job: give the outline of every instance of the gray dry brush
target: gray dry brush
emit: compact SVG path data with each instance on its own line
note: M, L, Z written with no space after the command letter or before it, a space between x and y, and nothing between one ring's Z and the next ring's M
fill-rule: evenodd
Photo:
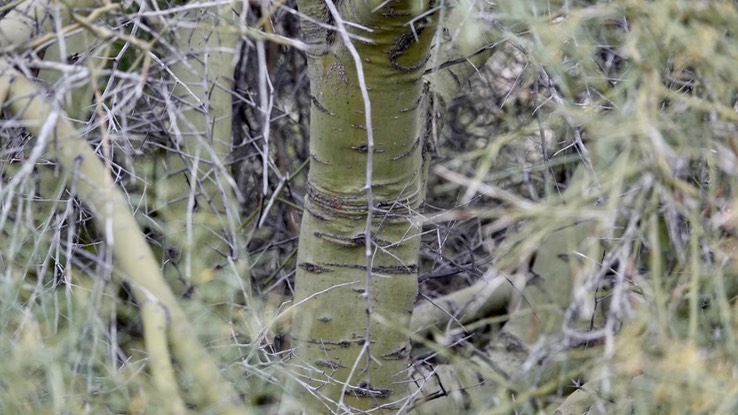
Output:
M190 2L19 0L0 4L0 413L426 414L507 413L736 413L738 407L736 311L738 243L735 224L738 201L731 190L738 172L738 41L738 4L734 1L562 1L384 0L212 1Z

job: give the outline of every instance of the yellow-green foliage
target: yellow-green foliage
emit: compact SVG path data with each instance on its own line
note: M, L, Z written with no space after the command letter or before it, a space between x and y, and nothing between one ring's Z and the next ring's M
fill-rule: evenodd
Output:
M494 10L463 1L477 21L496 27L498 50L447 113L429 183L428 202L444 211L427 210L423 258L491 258L461 269L455 278L424 281L421 290L428 296L440 295L495 266L517 284L512 301L519 309L501 329L499 316L457 316L418 341L436 354L414 379L432 376L435 364L445 363L411 406L423 413L511 413L597 413L730 414L738 412L736 297L738 288L738 194L734 189L738 168L738 2L727 0L515 1L496 1ZM275 338L281 292L270 284L289 280L293 227L303 198L283 182L250 253L239 243L239 262L232 263L225 247L216 270L204 263L202 252L223 225L236 235L237 215L216 201L205 183L230 191L230 163L251 164L249 157L210 164L202 140L188 150L174 139L179 100L167 92L174 83L169 66L205 56L174 50L163 32L208 28L196 17L155 12L139 15L111 6L90 21L73 19L52 27L101 36L91 44L96 52L77 61L61 55L55 65L41 63L40 52L61 36L40 34L25 43L2 47L16 69L32 79L39 69L56 82L46 98L61 109L90 90L94 92L68 109L100 156L113 154L106 166L124 192L189 320L225 376L253 407L279 402L282 371ZM4 108L0 136L0 414L142 414L166 412L151 375L139 309L91 212L75 198L74 175L56 168L49 152L38 154L10 112ZM273 1L243 19L263 33L222 20L215 30L224 35L243 34L300 46L279 34L288 32L288 17ZM305 110L279 107L271 117L290 120L289 148L302 148L296 133L306 128ZM175 361L184 402L205 402L203 387ZM198 208L164 211L146 201L145 194L162 195L186 205L191 189L198 193ZM308 103L295 75L277 89L297 107ZM262 62L274 72L289 65L285 49L267 48ZM279 154L272 147L267 170L294 164L299 151ZM522 289L529 266L557 286ZM254 274L271 276L251 292L249 276L242 272L247 258L260 265ZM498 330L507 330L520 339L500 346ZM227 76L204 91L231 87ZM266 295L273 295L266 311L257 306ZM465 28L465 42L474 42L473 29ZM170 248L176 245L189 256L188 262ZM197 181L189 181L183 171L196 171ZM166 245L174 231L185 238ZM257 97L239 90L242 101ZM196 407L192 413L208 413L209 407ZM573 233L561 230L585 222ZM287 210L294 217L273 219ZM556 288L565 294L547 298ZM430 259L420 273L430 272Z

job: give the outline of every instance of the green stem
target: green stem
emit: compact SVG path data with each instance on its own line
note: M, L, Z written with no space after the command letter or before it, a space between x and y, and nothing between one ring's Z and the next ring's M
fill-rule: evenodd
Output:
M159 303L168 313L170 321L167 332L175 356L186 372L190 373L204 390L204 398L207 404L217 406L225 412L248 413L245 409L240 409L239 398L229 383L221 377L218 368L197 338L196 333L161 274L157 263L131 212L124 194L118 188L108 171L89 145L68 122L62 111L46 101L42 91L4 60L0 58L0 97L5 98L0 104L18 117L26 129L41 141L37 146L47 144L59 165L75 177L79 197L93 210L98 227L104 230L105 239L112 247L114 258L132 289L137 302L142 305L151 302ZM169 366L157 364L156 370L170 370ZM144 318L144 326L153 324L156 331L156 323ZM171 378L172 374L162 374L160 379ZM156 350L160 350L160 345L151 345Z

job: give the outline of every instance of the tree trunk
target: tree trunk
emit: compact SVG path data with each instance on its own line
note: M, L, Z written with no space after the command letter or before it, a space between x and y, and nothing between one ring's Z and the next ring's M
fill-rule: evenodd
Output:
M427 10L417 2L344 1L338 4L339 20L324 1L301 1L300 11L313 20L302 19L304 41L309 45L308 62L311 82L310 171L301 230L295 288L295 309L292 333L295 366L299 367L297 383L306 383L308 387L293 388L302 407L312 414L347 411L346 407L363 410L381 407L394 414L406 393L406 372L409 349L408 326L416 294L420 227L417 214L423 202L425 178L425 128L419 125L423 70L430 53L430 43L434 30L428 18L418 18L413 26L406 24ZM365 38L351 40L361 59L355 62L340 30L329 30L314 21L341 28L341 21L357 22L371 31L351 26L347 33ZM365 105L360 79L365 83L371 105ZM282 406L282 413L293 413L287 404ZM371 109L371 126L365 119ZM357 69L357 63L363 68L363 77Z
M249 290L249 282L245 244L238 230L240 224L235 183L228 173L228 165L231 149L232 99L231 84L236 61L234 54L238 44L238 33L213 29L233 23L238 18L229 5L189 11L181 14L177 19L194 23L193 29L180 29L172 33L172 42L182 55L164 63L170 65L174 85L171 90L174 97L168 104L170 139L170 148L165 157L155 163L156 172L150 180L159 182L150 196L150 202L164 220L165 245L171 252L173 267L165 267L170 276L180 277L185 285L181 290L194 288L210 302L230 301L241 292Z

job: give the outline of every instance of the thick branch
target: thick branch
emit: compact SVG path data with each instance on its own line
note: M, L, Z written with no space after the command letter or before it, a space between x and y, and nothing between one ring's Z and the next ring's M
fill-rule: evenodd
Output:
M70 16L72 11L68 6L48 0L25 0L17 5L0 20L0 49L21 47L35 36L49 32L53 29L53 20L49 18L54 7L58 7L59 12L58 16L65 20ZM74 5L79 8L89 8L95 5L95 0L79 0L74 2Z
M411 321L411 332L415 335L423 336L432 328L443 331L451 320L458 324L462 324L479 319L496 312L504 312L512 295L514 289L510 280L501 274L493 273L469 287L454 292L445 296L431 300L427 300L415 307Z
M78 195L95 213L95 219L102 229L124 276L131 285L138 304L155 301L161 304L169 314L170 322L168 335L172 342L175 356L187 372L193 375L205 390L205 398L208 404L222 408L224 412L243 413L237 406L238 398L230 385L221 378L218 368L198 340L195 332L160 273L158 263L154 258L130 211L127 201L100 160L87 143L65 119L63 114L43 99L44 94L20 73L15 70L4 60L0 60L0 91L7 91L6 98L1 104L20 119L24 126L38 139L52 141L53 156L64 169L77 178ZM58 118L50 130L47 126L49 114L57 114ZM157 322L146 319L143 324L150 325ZM168 367L156 366L168 371Z

